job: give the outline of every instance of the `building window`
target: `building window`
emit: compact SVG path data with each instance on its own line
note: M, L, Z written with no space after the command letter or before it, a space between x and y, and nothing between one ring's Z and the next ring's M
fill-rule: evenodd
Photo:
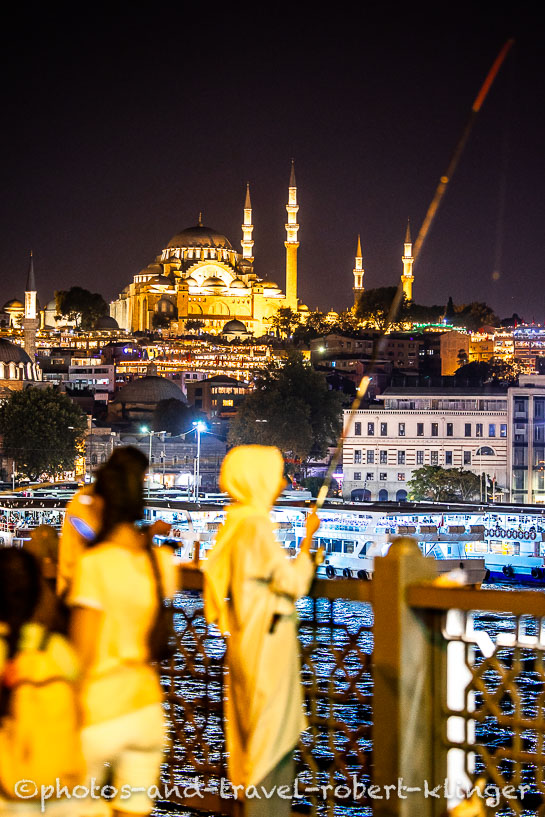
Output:
M372 450L367 450L366 455L366 460L367 464L374 464L374 451Z
M438 435L438 423L432 423L431 426L431 436L433 437L437 437Z
M374 479L374 474L370 472L366 473L366 482L369 481L373 481Z
M446 436L448 437L452 437L453 435L453 423L449 422L447 422L446 427Z
M362 461L362 454L361 450L355 450L354 453L354 464L360 464Z
M445 451L445 465L452 466L453 462L453 452L451 451Z
M401 472L400 471L397 475L397 480L400 481L405 481L405 473Z
M464 465L471 465L471 452L469 451L464 451L463 454L463 461Z
M400 422L398 426L398 436L403 437L405 436L405 424L404 422Z
M355 422L354 427L354 435L357 436L361 436L362 426L361 422Z
M379 455L379 460L380 464L387 464L387 450L380 450Z
M424 423L417 423L417 436L424 436Z
M374 436L375 429L375 425L374 422L368 422L368 428L367 430L368 436Z
M387 436L387 423L385 422L381 422L380 425L380 432L381 436Z
M397 460L398 464L405 464L405 451L401 450L400 449L397 453Z
M483 437L483 424L481 423L477 423L476 426L476 437Z
M464 427L464 436L467 437L471 437L471 423L466 423Z
M507 437L507 424L500 424L500 437L504 438Z
M233 407L234 405L234 401L231 399L224 399L222 402L223 406L229 407Z
M361 472L354 472L354 481L361 481Z
M496 435L496 424L492 423L490 423L488 429L488 436L491 437L495 437Z
M438 465L438 451L431 451L430 458L430 463L433 467Z
M419 465L423 465L424 463L424 451L419 449L416 453L416 464Z
M387 479L387 473L385 472L380 472L379 479L382 481L386 481Z

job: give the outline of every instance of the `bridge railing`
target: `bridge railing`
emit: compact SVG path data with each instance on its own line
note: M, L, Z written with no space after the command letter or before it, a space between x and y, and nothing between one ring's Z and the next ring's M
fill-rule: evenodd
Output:
M495 814L503 807L506 814L528 814L529 805L538 803L544 787L545 751L545 597L541 592L493 590L442 586L437 580L436 561L423 558L414 539L396 539L387 556L376 560L373 581L315 580L309 596L299 602L302 677L309 728L303 733L297 752L298 774L293 810L322 815L333 814L438 817L457 804L478 780L487 790L472 795L480 814ZM196 568L181 568L178 607L178 655L162 673L171 738L164 771L169 810L190 807L207 814L238 814L241 807L228 783L223 728L225 642L216 629L206 625L203 614L202 575Z

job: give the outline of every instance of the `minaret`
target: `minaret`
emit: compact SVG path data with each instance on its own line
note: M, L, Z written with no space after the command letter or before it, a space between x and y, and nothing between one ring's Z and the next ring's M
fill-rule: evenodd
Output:
M297 311L297 250L299 246L298 235L299 226L297 222L297 213L299 208L297 204L297 191L294 167L294 161L292 160L291 172L289 186L289 194L288 203L286 207L288 217L286 226L286 239L285 243L286 251L286 305Z
M33 256L31 251L25 293L25 310L23 324L24 348L31 359L34 363L36 351L36 334L39 324L37 312L37 294L34 271L33 260Z
M412 301L412 290L414 279L412 268L414 260L412 253L412 243L410 231L410 222L408 221L404 245L404 254L402 258L403 266L403 270L401 278L404 293L407 301Z
M249 183L247 183L247 187L244 208L244 216L242 228L243 237L241 242L243 259L253 262L254 258L252 251L254 243L252 239L253 226L252 221L252 209L249 188Z
M356 306L364 290L363 283L363 278L364 270L362 264L362 255L360 235L358 233L357 249L355 259L355 266L353 270L354 280L354 285L353 289L354 295L354 303Z

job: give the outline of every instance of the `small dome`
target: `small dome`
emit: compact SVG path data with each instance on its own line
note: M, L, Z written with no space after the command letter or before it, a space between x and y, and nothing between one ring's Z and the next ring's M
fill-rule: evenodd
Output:
M119 330L119 326L117 321L113 317L109 316L100 317L96 323L95 329L99 330L107 330L105 329Z
M0 338L0 361L4 363L32 363L31 359L24 349L20 346L11 342L4 338Z
M248 334L248 331L244 323L237 319L233 319L227 322L226 322L222 330L222 334L237 334L241 333Z
M275 282L267 281L263 281L262 283L263 289L271 289L280 290L280 288Z
M171 286L172 284L171 279L166 276L162 274L155 276L148 281L149 286L150 285Z
M18 310L20 309L24 311L24 304L20 300L16 299L10 299L3 307L4 311L11 310Z
M235 289L235 288L240 289L246 289L247 285L243 280L239 278L234 278L230 285L230 288Z
M47 304L46 306L46 310L49 311L55 311L56 313L57 309L56 301L55 299L51 299Z
M232 246L227 238L213 229L199 224L193 227L188 228L175 235L167 245L167 249L174 248L190 248L195 247L212 248L216 248L232 250Z
M164 263L172 265L174 264L179 265L181 265L181 259L174 255L172 255L168 257Z
M176 399L184 402L183 396L181 391L176 385L166 378L155 375L150 375L134 380L121 388L113 402L130 403L147 403L154 404L166 399Z
M226 286L224 282L219 278L215 276L211 276L204 281L202 287L220 287L224 288Z

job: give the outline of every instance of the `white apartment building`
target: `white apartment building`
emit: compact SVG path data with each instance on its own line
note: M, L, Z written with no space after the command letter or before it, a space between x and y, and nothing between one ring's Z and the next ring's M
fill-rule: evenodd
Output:
M414 470L425 465L460 468L495 477L497 486L504 489L508 486L508 401L506 391L488 386L477 388L396 388L392 387L376 398L382 403L357 411L346 434L343 452L343 495L345 499L386 501L407 499L407 484ZM345 427L349 420L350 411L344 411Z
M511 443L509 450L510 495L513 502L526 504L545 503L545 375L520 375L518 385L509 389L508 421Z

